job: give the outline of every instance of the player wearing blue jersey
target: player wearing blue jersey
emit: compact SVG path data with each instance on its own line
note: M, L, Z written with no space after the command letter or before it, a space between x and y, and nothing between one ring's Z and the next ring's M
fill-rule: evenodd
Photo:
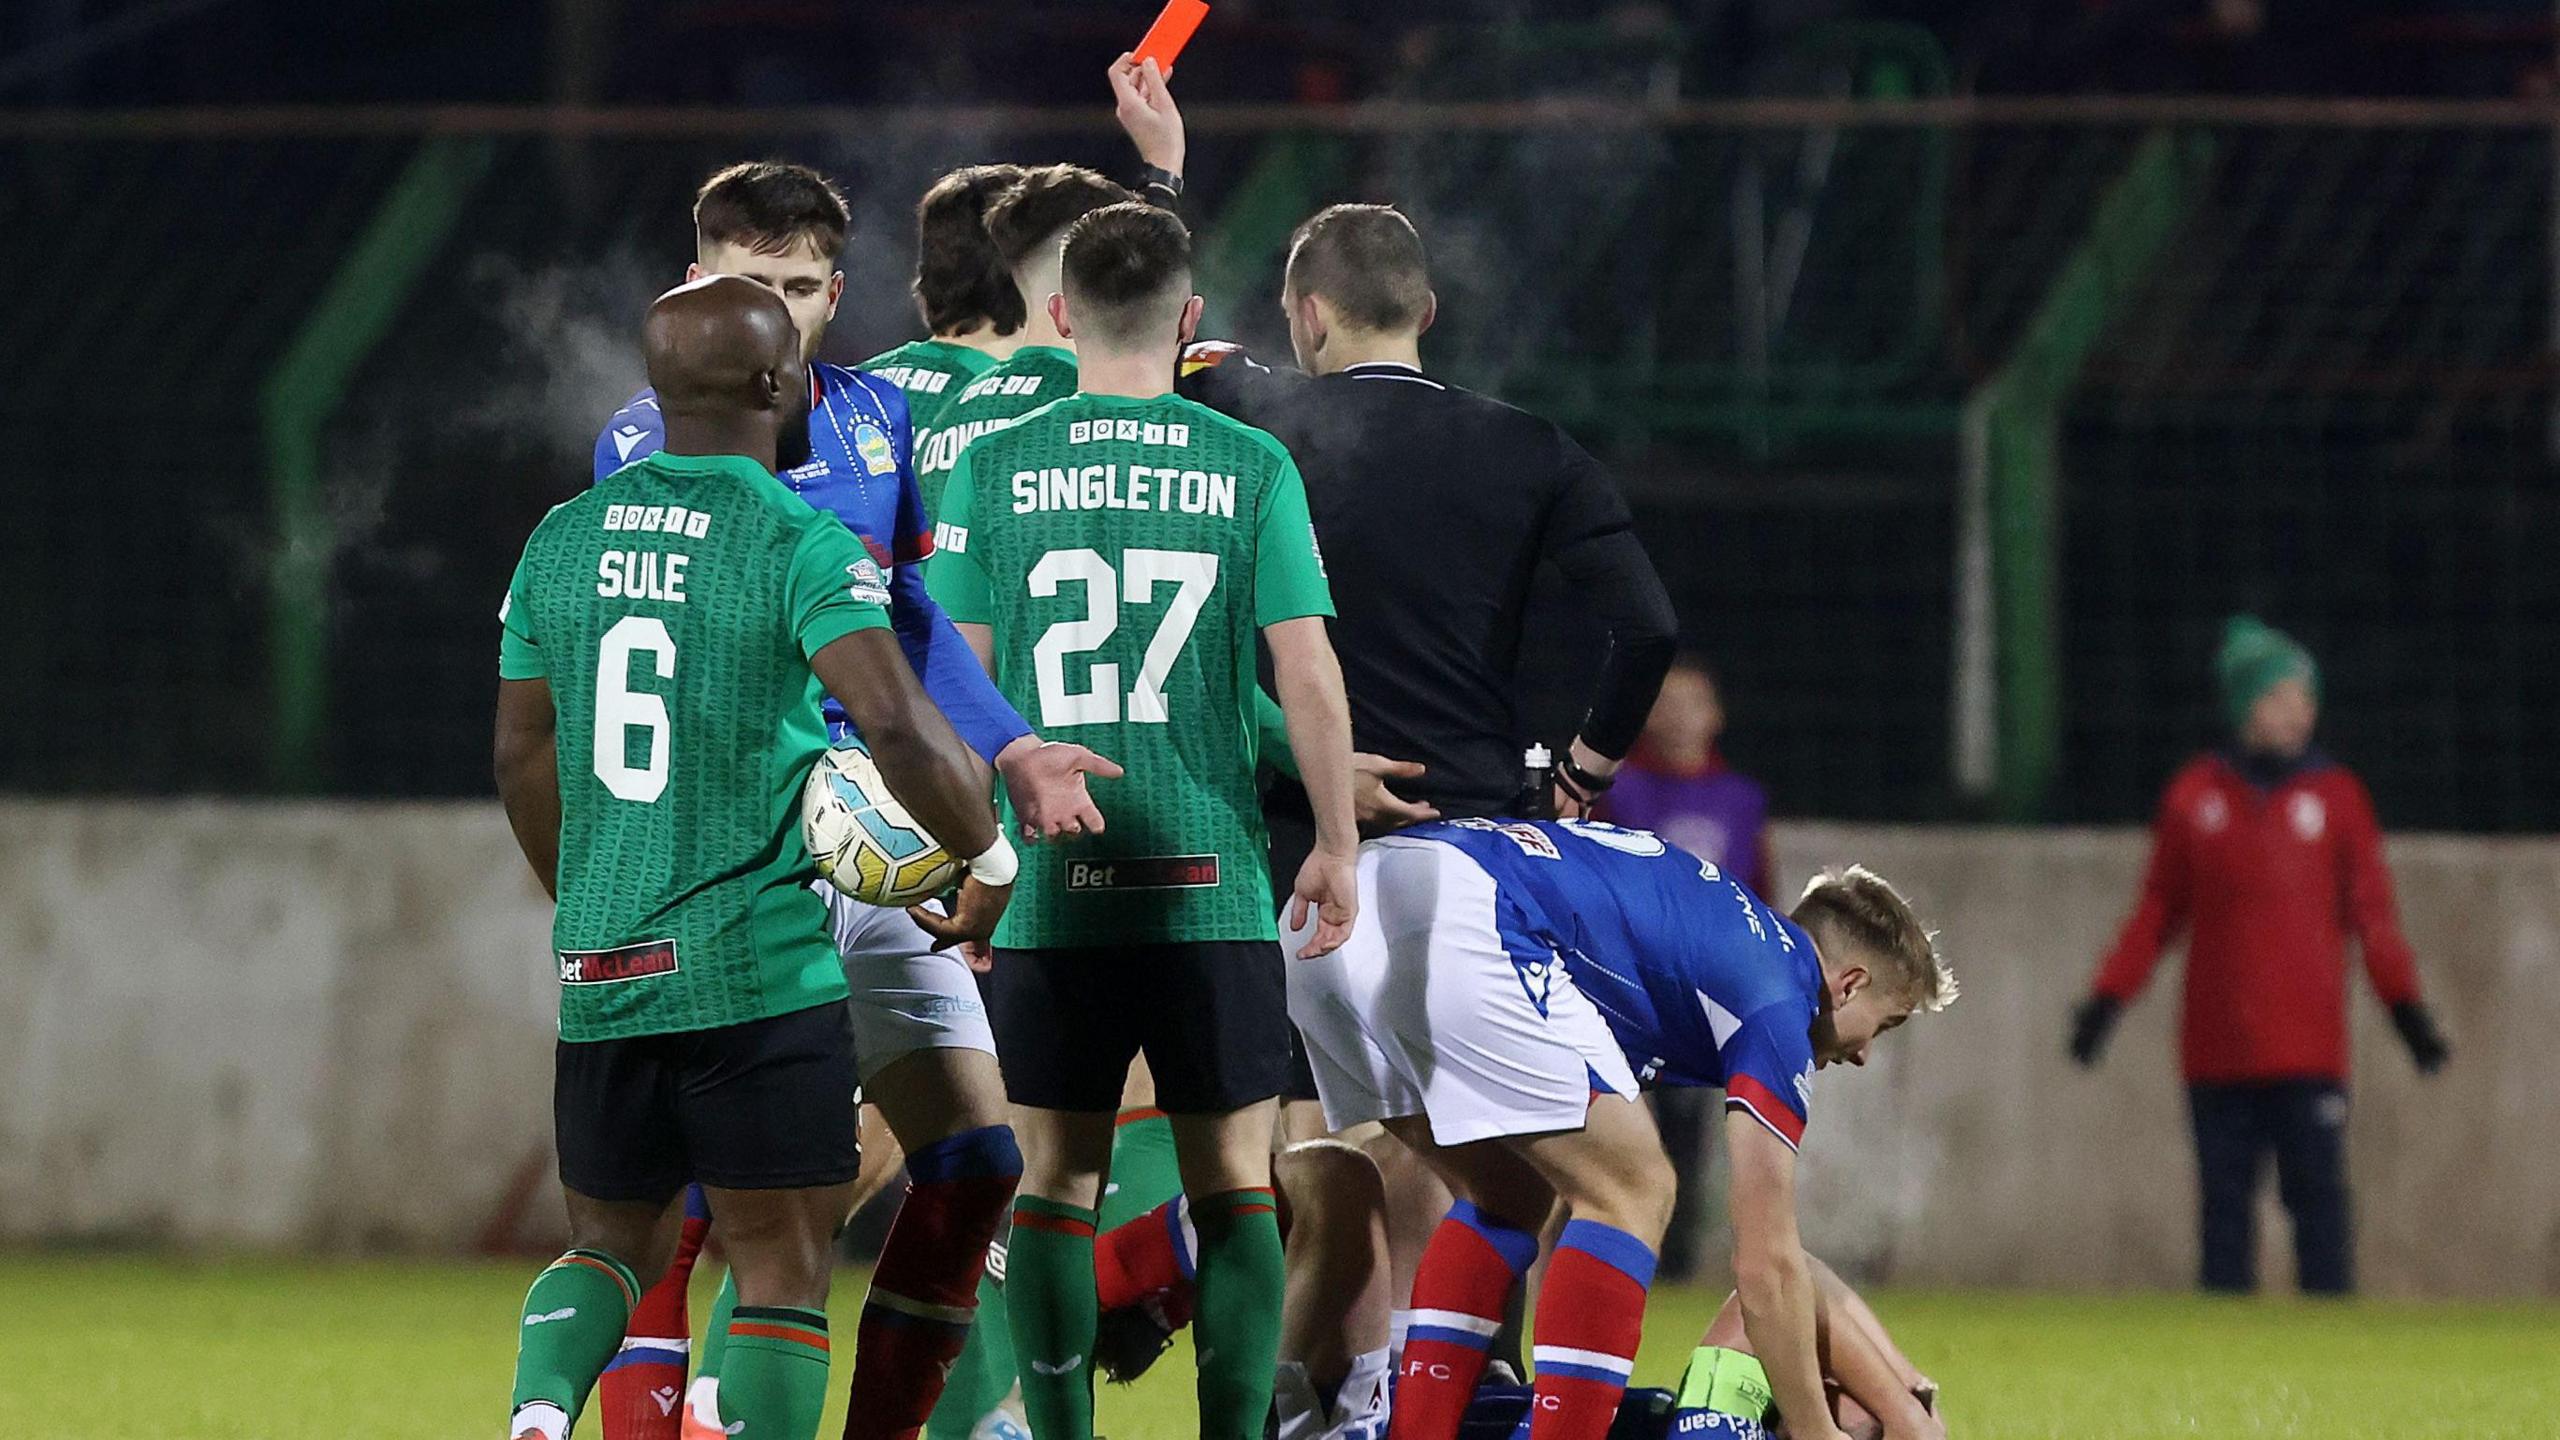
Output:
M1513 1289L1537 1252L1536 1232L1558 1198L1571 1213L1539 1290L1535 1323L1536 1440L1596 1440L1607 1432L1636 1353L1647 1286L1677 1181L1638 1093L1647 1085L1718 1086L1726 1093L1736 1271L1746 1325L1775 1400L1802 1440L1836 1440L1816 1359L1814 1287L1793 1219L1794 1158L1819 1066L1863 1063L1876 1036L1955 997L1952 977L1911 907L1883 880L1859 868L1824 875L1783 915L1732 877L1642 832L1589 823L1464 820L1423 826L1364 845L1359 869L1363 923L1339 952L1289 967L1291 1017L1304 1033L1329 1125L1382 1121L1448 1182L1458 1201L1427 1247L1414 1286L1391 1433L1395 1440L1449 1440L1455 1433ZM1881 1418L1895 1436L1932 1434L1916 1406Z
M861 905L820 883L849 984L863 1094L905 1150L911 1187L882 1252L856 1344L852 1435L909 1436L922 1427L968 1330L987 1247L1008 1205L1021 1168L983 1004L967 965L906 911ZM813 360L809 459L780 476L792 492L853 528L890 579L890 618L908 660L962 739L1003 778L1029 839L1081 834L1104 824L1083 788L1086 773L1116 776L1119 769L1079 745L1044 745L1002 696L924 587L922 562L933 548L911 468L912 437L905 395L885 378ZM836 264L850 221L842 195L814 170L755 162L722 169L700 189L694 213L698 256L687 277L737 273L774 289L792 312L806 356L814 356L844 286ZM684 1290L704 1224L698 1218L677 1261L635 1314L624 1367L609 1377L603 1408L610 1440L654 1440L675 1428L663 1401L670 1365L680 1385L685 1347ZM664 432L654 394L645 390L609 420L595 449L597 479L657 451ZM697 1422L716 1413L716 1354L706 1353L688 1407ZM842 709L828 705L831 732L846 734ZM964 886L960 907L982 903Z

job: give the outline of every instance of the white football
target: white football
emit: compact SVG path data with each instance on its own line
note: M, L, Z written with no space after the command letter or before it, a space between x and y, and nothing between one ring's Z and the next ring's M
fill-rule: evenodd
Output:
M859 901L880 906L907 906L935 897L956 882L964 867L893 796L873 757L856 741L849 740L831 748L814 767L803 791L802 826L805 843L820 873L840 891Z

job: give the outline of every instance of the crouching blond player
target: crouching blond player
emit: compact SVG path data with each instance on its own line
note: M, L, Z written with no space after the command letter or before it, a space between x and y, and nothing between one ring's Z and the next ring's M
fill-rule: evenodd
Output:
M1455 1435L1512 1292L1537 1252L1536 1230L1559 1198L1568 1216L1536 1301L1531 1440L1598 1440L1608 1432L1636 1355L1646 1295L1677 1180L1639 1096L1639 1086L1715 1086L1725 1090L1736 1272L1744 1330L1796 1440L1839 1440L1817 1354L1816 1282L1794 1222L1794 1161L1819 1066L1863 1063L1878 1035L1953 999L1957 987L1926 929L1891 885L1859 867L1822 875L1784 915L1730 876L1643 833L1593 823L1468 820L1422 826L1364 845L1358 870L1363 920L1339 951L1289 966L1290 1016L1304 1032L1328 1123L1336 1129L1376 1119L1425 1158L1457 1197L1417 1270L1391 1423L1390 1440L1448 1440ZM1893 1440L1934 1440L1943 1433L1914 1396L1880 1395L1882 1432Z

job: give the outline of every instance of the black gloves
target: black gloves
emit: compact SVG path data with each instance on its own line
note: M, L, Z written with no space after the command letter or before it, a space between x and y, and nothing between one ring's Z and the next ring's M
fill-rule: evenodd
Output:
M2393 1006L2390 1012L2391 1019L2418 1070L2430 1076L2440 1070L2449 1058L2449 1046L2437 1028L2431 1013L2422 1003L2412 1000Z
M2103 995L2092 995L2073 1011L2073 1024L2068 1046L2071 1057L2082 1066L2092 1066L2097 1062L2106 1040L2121 1012L2121 1002Z

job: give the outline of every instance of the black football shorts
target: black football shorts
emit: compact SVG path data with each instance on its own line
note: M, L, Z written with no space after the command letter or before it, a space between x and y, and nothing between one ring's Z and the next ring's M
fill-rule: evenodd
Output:
M740 1024L686 1032L557 1044L554 1112L561 1181L574 1192L603 1201L664 1202L690 1182L735 1189L813 1188L850 1182L859 1170L858 1083L849 1011L841 1001Z
M991 973L992 1021L1009 1097L1016 1104L1063 1111L1110 1112L1118 1107L1130 1061L1143 1052L1154 1077L1158 1107L1169 1114L1223 1114L1278 1096L1288 1079L1290 1041L1282 953L1276 941L1205 941L1098 948L1001 949Z

